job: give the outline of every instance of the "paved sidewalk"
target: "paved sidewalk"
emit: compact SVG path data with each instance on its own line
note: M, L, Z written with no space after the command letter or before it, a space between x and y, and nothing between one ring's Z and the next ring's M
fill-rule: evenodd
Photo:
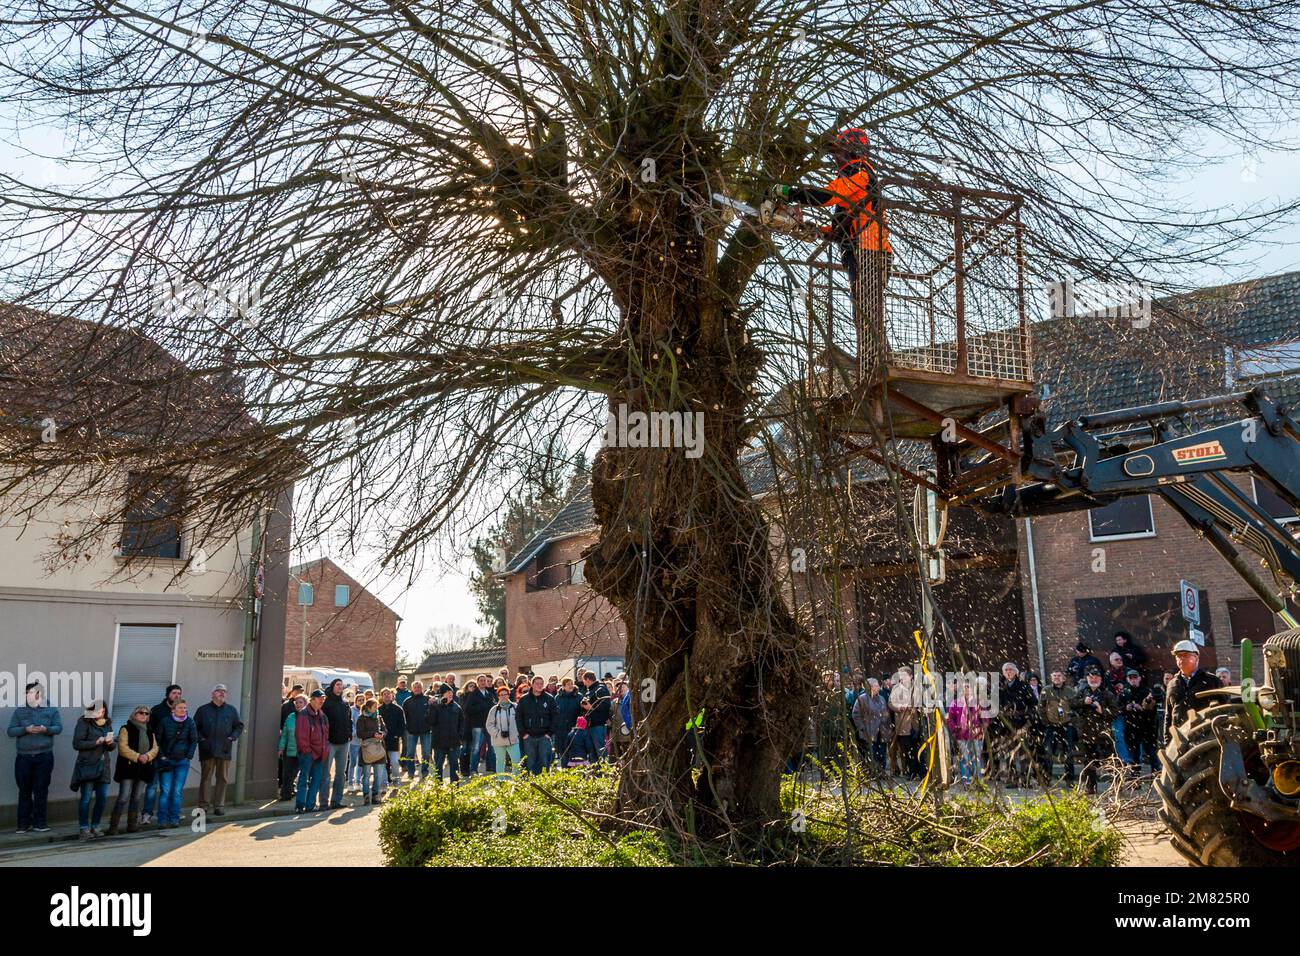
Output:
M87 842L46 842L0 851L0 868L37 867L73 868L79 870L114 867L278 867L379 865L381 861L378 834L381 807L358 805L335 811L288 816L282 814L246 815L237 820L228 812L221 824L199 834L186 829L141 832Z
M51 822L51 830L47 833L15 833L11 828L0 834L0 854L16 849L27 849L52 844L79 843L79 829L76 821ZM294 814L292 801L263 801L239 806L228 806L224 816L207 815L206 827L209 831L228 823ZM125 834L125 814L120 822L121 830L119 836L104 838L112 841L128 836L133 839L154 834L189 832L193 819L190 815L191 807L185 807L182 812L181 827L172 831L160 830L152 824L135 834ZM110 799L100 829L108 828L113 795Z

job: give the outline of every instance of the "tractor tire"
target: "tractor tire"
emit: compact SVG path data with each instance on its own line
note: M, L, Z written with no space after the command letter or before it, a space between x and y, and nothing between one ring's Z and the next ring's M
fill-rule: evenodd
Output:
M1171 739L1160 755L1163 769L1155 787L1163 805L1157 814L1169 830L1171 843L1178 852L1196 866L1292 866L1300 864L1300 823L1270 824L1246 812L1233 809L1218 782L1221 749L1210 723L1219 715L1229 715L1246 727L1250 723L1243 704L1230 702L1208 706L1172 732ZM1258 764L1257 753L1243 751L1248 770Z

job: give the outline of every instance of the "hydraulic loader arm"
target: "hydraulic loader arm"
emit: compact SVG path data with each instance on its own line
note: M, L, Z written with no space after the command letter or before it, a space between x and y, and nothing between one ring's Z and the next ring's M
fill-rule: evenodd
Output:
M1088 416L1048 429L1040 413L1022 423L1021 482L976 503L984 510L1021 517L1095 508L1127 495L1159 494L1216 548L1274 612L1299 627L1286 602L1300 591L1300 541L1227 478L1228 473L1250 473L1269 487L1291 508L1300 514L1300 425L1287 411L1258 390L1187 402L1168 402ZM1176 418L1188 413L1238 403L1251 414L1240 421L1181 435L1175 429Z

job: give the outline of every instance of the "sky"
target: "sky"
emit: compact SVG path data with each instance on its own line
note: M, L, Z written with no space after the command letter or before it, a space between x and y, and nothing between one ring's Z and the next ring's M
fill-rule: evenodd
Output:
M412 657L418 657L429 629L454 627L484 634L487 629L477 623L477 610L468 585L470 569L469 540L448 541L441 557L430 557L417 581L409 586L405 580L379 574L372 558L327 553L400 615L399 647ZM1188 208L1243 208L1277 201L1279 197L1295 198L1300 178L1300 151L1279 150L1248 156L1228 142L1207 144L1206 152L1222 157L1220 162L1200 166L1186 178L1184 196ZM53 184L65 182L69 172L57 160L70 147L59 130L34 125L29 117L18 117L14 104L0 104L0 171L26 182ZM1243 248L1239 267L1229 274L1206 274L1198 280L1206 286L1300 269L1300 224ZM1300 140L1300 123L1279 130L1278 142L1288 139ZM311 560L322 555L320 550L295 555L295 561ZM597 436L593 435L588 461L596 449Z

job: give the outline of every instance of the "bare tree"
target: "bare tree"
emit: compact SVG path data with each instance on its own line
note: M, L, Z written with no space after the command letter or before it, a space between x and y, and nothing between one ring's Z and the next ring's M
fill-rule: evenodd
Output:
M645 731L621 784L624 809L750 854L779 820L779 769L803 732L811 686L808 633L782 598L764 514L749 494L738 457L763 427L776 388L807 377L805 325L786 241L720 217L712 193L758 201L768 186L817 176L826 136L847 122L871 129L882 170L940 175L1025 195L1030 273L1153 279L1158 289L1180 289L1192 267L1226 259L1244 235L1258 237L1293 211L1289 207L1220 214L1166 198L1160 185L1211 133L1262 146L1274 112L1295 107L1295 2L1053 2L930 0L902 3L681 0L660 5L593 0L531 4L476 0L128 4L117 0L6 0L0 24L5 96L42 119L57 113L78 128L75 188L33 187L3 176L7 296L46 313L92 319L148 337L185 362L186 375L241 379L252 421L209 438L53 443L15 438L18 473L74 469L80 477L42 495L76 495L120 469L185 471L195 504L187 518L213 536L231 532L279 488L298 482L298 521L306 533L340 523L381 540L387 562L413 561L432 542L473 529L530 455L564 458L615 410L703 413L705 453L696 459L678 449L606 447L594 462L592 496L602 536L587 558L587 580L619 610L628 629L631 673L653 691L635 705ZM62 415L91 436L110 408L51 407L49 380L22 382L27 352L7 354L30 420ZM123 516L105 508L76 535L87 546ZM143 395L182 372L133 378ZM77 369L56 369L54 380L75 387ZM785 453L796 475L809 459ZM683 732L702 709L703 728Z

